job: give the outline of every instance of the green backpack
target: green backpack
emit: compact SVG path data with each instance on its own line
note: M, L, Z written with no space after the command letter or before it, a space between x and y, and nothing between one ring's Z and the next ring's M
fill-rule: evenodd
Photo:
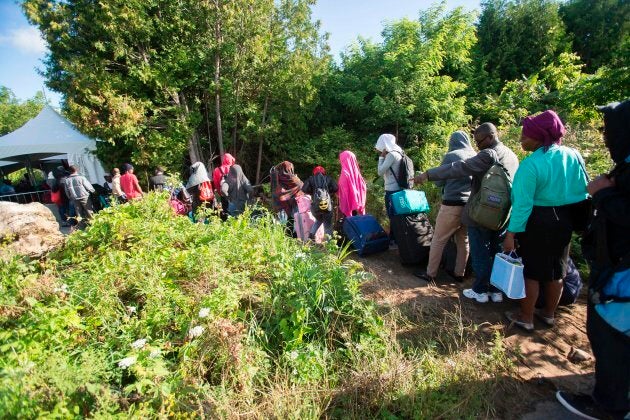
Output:
M501 164L497 162L484 174L479 191L471 198L468 208L468 216L475 222L481 226L494 231L502 229L506 224L509 218L511 211L511 197L512 181L506 168Z

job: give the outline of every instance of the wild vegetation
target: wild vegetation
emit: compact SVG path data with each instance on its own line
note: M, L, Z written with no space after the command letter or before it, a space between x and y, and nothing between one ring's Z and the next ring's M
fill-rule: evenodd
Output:
M490 120L507 131L519 124L521 117L549 108L555 109L578 136L600 123L594 106L629 97L630 9L628 2L613 0L482 0L480 13L459 8L447 12L444 2L419 13L418 19L404 19L385 24L381 42L359 39L335 61L328 52L326 37L312 17L310 7L315 0L249 1L142 1L27 0L22 4L27 17L41 30L51 49L44 70L49 87L65 95L64 111L82 130L101 139L99 154L107 166L131 160L141 169L161 165L179 174L189 161L209 161L228 150L240 161L249 177L258 183L271 165L288 158L302 171L316 163L335 169L337 154L346 147L355 150L368 171L374 164L373 143L382 132L393 132L422 168L444 152L450 132Z
M308 247L286 236L283 227L267 217L251 221L248 216L222 223L218 217L209 217L207 224L193 224L186 218L173 215L164 195L150 194L144 200L102 210L86 230L73 233L63 248L37 262L15 257L0 266L0 413L13 417L38 417L183 416L194 413L210 416L290 417L311 418L353 414L357 417L392 414L404 417L452 417L494 414L493 395L510 366L499 339L493 346L474 346L474 327L463 323L455 308L451 314L437 313L431 323L425 310L424 331L414 340L397 341L396 334L408 328L393 311L378 312L361 294L360 285L369 277L357 262L346 258L348 251L331 243L324 249Z

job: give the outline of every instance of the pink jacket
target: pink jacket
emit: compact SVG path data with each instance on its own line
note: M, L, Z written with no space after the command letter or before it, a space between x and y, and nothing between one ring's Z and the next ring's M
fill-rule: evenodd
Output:
M355 211L360 215L365 215L366 195L366 184L364 179L361 174L355 154L350 151L343 151L339 156L341 167L341 171L338 184L339 188L338 192L339 200L339 210L347 217L352 216L352 212Z

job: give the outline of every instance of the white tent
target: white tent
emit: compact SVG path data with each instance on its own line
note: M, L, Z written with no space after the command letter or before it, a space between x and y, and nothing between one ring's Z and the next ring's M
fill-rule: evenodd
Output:
M101 164L94 154L96 147L96 141L81 133L66 119L49 106L45 106L38 115L16 130L0 138L0 160L19 163L29 167L33 161L54 157L68 160L69 164L78 166L82 174L93 184L103 184L105 173Z

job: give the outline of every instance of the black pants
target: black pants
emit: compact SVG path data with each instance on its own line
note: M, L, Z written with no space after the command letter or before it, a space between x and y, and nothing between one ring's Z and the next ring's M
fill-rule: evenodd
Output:
M593 305L589 303L587 313L587 333L595 359L595 386L593 392L593 396L597 403L608 411L624 414L630 410L629 394L630 390L630 338L610 326L596 311Z

